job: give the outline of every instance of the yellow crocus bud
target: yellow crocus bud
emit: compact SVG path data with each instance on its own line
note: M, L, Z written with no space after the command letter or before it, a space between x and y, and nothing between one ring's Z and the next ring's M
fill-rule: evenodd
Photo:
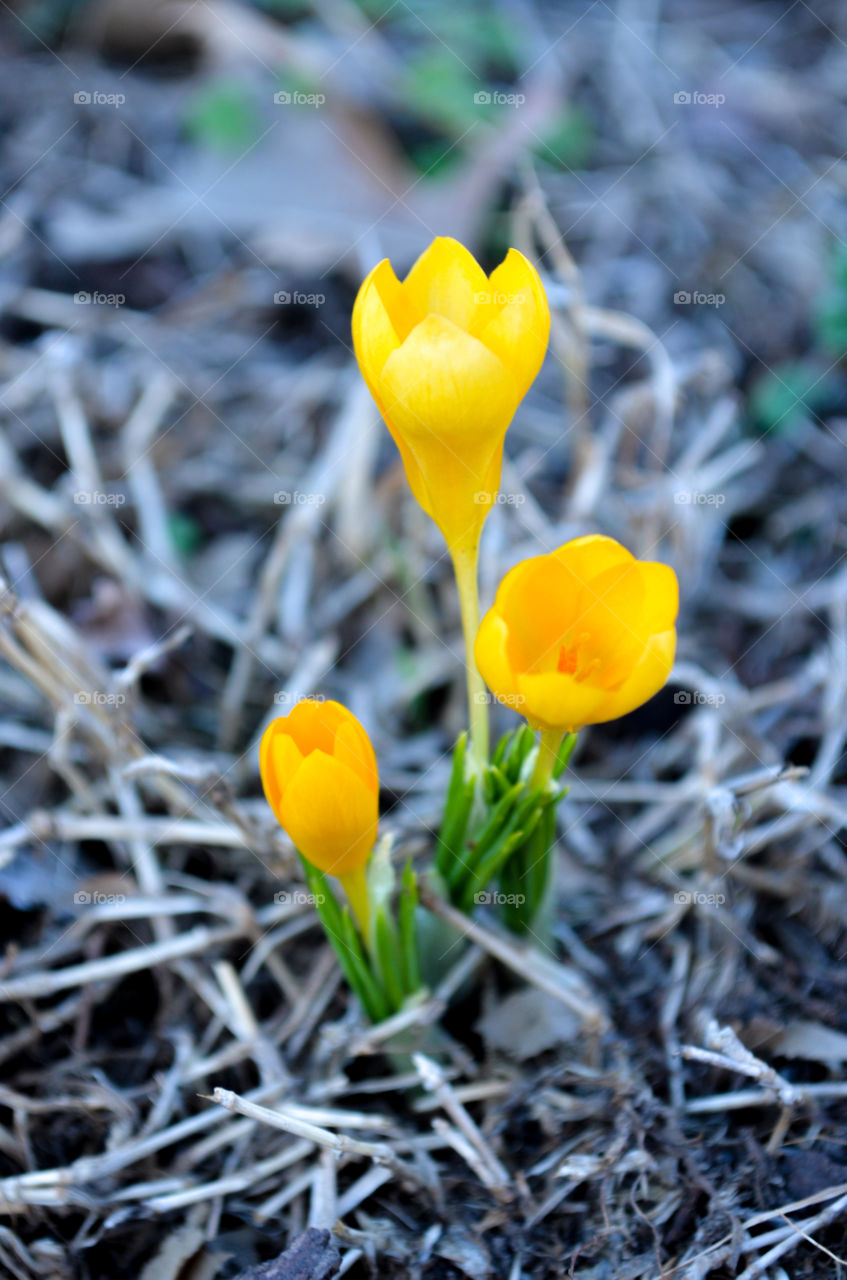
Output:
M559 735L620 717L646 702L665 684L674 661L679 587L673 569L661 563L640 561L613 539L594 534L571 541L549 554L527 559L512 569L502 580L493 606L481 622L475 645L475 659L482 676L496 696L520 712L533 727Z
M369 273L357 294L352 323L354 347L360 370L400 451L412 493L441 530L452 554L473 552L499 485L504 435L518 405L541 367L548 341L551 315L537 271L521 253L511 248L503 262L487 277L465 246L450 238L438 237L419 258L401 284L386 258Z
M323 872L340 878L363 933L368 932L366 865L377 838L378 812L378 774L374 750L364 727L348 709L335 701L299 701L288 715L271 721L263 735L260 748L260 772L266 798L277 819L303 857Z

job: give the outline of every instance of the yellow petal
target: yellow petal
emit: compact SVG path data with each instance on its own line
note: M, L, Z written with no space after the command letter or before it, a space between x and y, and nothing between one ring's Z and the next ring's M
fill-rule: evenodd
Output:
M430 516L426 487L418 465L402 437L394 427L386 412L380 376L388 355L398 347L421 317L407 297L388 260L384 259L371 272L361 286L354 305L352 323L354 349L362 376L400 452L407 478L416 499Z
M266 799L279 820L280 802L283 790L303 761L303 756L286 730L287 717L276 719L270 723L263 734L260 746L260 774Z
M399 349L390 355L381 374L384 411L396 437L401 437L416 466L416 474L409 476L419 500L441 529L449 545L477 537L491 504L484 486L498 470L504 436L518 401L513 377L489 350L444 318L432 315L418 325Z
M501 700L521 712L519 676L508 656L509 633L506 624L493 607L484 616L478 630L474 648L474 658L477 668L488 686Z
M672 628L650 638L640 661L619 688L607 696L602 706L592 720L585 723L602 723L627 714L653 697L666 683L674 662L676 643L676 631Z
M378 775L376 757L368 735L358 720L350 714L349 719L340 725L335 735L334 748L334 755L337 760L346 765L365 782L369 789L375 793L378 791Z
M345 764L317 749L307 757L286 788L282 798L280 820L295 845L305 858L326 873L341 876L347 875L366 862L376 840L378 814L376 793Z
M679 600L678 579L672 568L660 562L640 562L639 566L645 585L645 599L642 626L651 633L661 632L674 626L677 617Z
M437 237L417 260L402 286L406 301L423 317L433 314L446 318L462 329L468 330L477 315L487 316L492 309L489 297L489 281L471 253L457 241L448 237Z
M352 329L354 348L360 369L369 389L379 405L379 375L389 354L398 347L422 316L411 307L388 259L383 259L368 275L360 288L353 308Z
M551 554L530 558L516 565L504 578L497 593L496 606L498 613L508 621L508 650L511 662L521 671L555 668L560 647L572 625L581 597L582 585L574 574Z
M581 581L585 582L617 564L630 564L636 559L629 551L613 538L597 534L592 534L573 539L551 553L571 570Z
M520 680L520 691L524 701L519 711L537 728L561 728L568 732L576 732L587 724L595 723L597 713L606 700L604 692L588 682L579 683L571 677L555 672L523 676Z
M304 756L317 748L332 755L334 738L338 726L349 713L346 708L335 702L309 698L298 701L282 722L286 731L292 738Z
M484 312L478 312L471 331L513 372L520 397L524 395L539 372L548 346L550 326L550 311L542 284L534 267L519 251L510 249L505 259L491 274L488 286L495 313L487 320Z
M574 633L586 635L584 646L587 659L598 664L592 680L605 689L615 688L639 660L651 632L643 627L642 620L645 597L645 586L638 561L633 561L615 564L588 581L582 589L579 607L573 626Z

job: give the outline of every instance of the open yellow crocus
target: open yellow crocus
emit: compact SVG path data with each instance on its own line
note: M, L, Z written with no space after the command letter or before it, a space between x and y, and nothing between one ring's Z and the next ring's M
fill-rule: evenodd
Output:
M363 376L398 447L413 495L442 531L455 566L468 658L468 679L473 748L480 763L487 757L487 723L484 691L470 656L479 618L477 590L477 558L481 530L499 488L504 436L518 405L540 369L548 343L551 312L536 268L518 251L510 248L503 262L487 276L467 248L451 238L438 237L419 258L401 284L387 258L380 262L363 281L354 306L352 325L355 353Z
M494 694L519 711L533 727L542 730L542 754L548 758L565 733L623 716L651 698L665 684L673 664L676 641L675 623L678 607L678 583L674 571L663 563L639 561L614 539L594 534L572 540L551 553L521 561L502 579L494 604L481 622L475 645L476 665Z
M335 875L341 882L365 938L368 930L368 907L366 866L377 837L378 813L378 774L374 750L364 727L349 710L337 702L308 699L297 703L288 715L271 721L263 735L260 747L260 771L265 795L276 817L304 858L324 873Z

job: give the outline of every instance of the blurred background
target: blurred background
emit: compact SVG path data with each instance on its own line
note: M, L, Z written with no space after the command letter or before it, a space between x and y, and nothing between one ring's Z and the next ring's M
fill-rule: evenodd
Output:
M663 1097L668 1066L658 1026L670 964L690 980L682 1014L705 1003L772 1048L799 1018L837 1028L845 1019L847 568L847 10L836 0L728 4L719 0L451 3L392 0L37 0L0 9L0 537L4 588L0 634L0 933L21 950L24 975L91 953L114 955L167 934L118 910L77 920L95 890L154 894L218 885L273 926L273 888L294 864L260 797L255 742L262 723L310 692L346 701L371 731L380 761L386 826L410 854L429 849L464 708L458 611L442 540L407 492L398 456L354 367L350 308L363 275L386 254L401 275L436 234L460 238L490 271L513 244L538 262L555 315L549 357L507 436L501 500L487 523L483 551L483 603L515 560L595 530L676 567L683 587L679 659L670 687L634 716L583 735L563 824L559 865L566 898L558 938L606 990L638 1068ZM175 1027L216 1045L202 981L180 974L167 992L147 973L107 983L74 1042L5 1005L8 1069L24 1093L94 1072L133 1099L174 1062ZM145 1265L159 1239L110 1199L56 1230L54 1253L28 1252L15 1275L108 1276L117 1256ZM57 1167L106 1148L104 1123L86 1114L64 1133L35 1115L26 1145L0 1151L6 1172ZM250 1189L214 1219L242 1263L274 1254L304 1215L257 1234ZM837 1124L814 1172L775 1158L756 1167L778 1199L847 1180ZM585 1244L566 1213L545 1215L530 1275ZM508 1103L513 1150L541 1151L546 1123L528 1105L533 1068L520 1067L527 1093ZM272 1039L280 988L260 960L244 983ZM665 1219L665 1254L693 1249L700 1218L677 1206ZM286 1060L304 1079L323 1078L328 1062L304 1032ZM716 892L730 902L718 925L691 924L691 887ZM299 984L328 971L315 934L289 959ZM473 1052L510 1060L516 1036L476 1031ZM810 1078L820 1079L845 1055L819 1042ZM736 1132L721 1157L741 1180L750 1174ZM621 1266L629 1247L595 1241L593 1257ZM248 1088L251 1062L205 1080ZM204 1076L195 1063L182 1105L193 1113ZM484 1274L444 1258L428 1275ZM330 985L320 1012L341 1016L343 997ZM498 730L516 723L508 710L494 708ZM622 1201L627 1233L644 1229ZM670 1154L666 1185L684 1184ZM561 1027L539 1050L568 1043Z

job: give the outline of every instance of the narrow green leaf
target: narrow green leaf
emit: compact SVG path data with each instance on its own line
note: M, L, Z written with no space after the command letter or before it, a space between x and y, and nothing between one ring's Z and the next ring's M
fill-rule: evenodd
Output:
M398 918L403 966L405 992L412 995L419 990L421 986L418 939L416 925L416 912L418 905L417 878L409 860L404 866L398 906Z
M558 779L568 766L579 736L575 733L565 735L560 745L553 773L554 779Z
M373 974L367 959L362 950L359 935L348 910L345 906L341 917L342 935L338 942L345 949L355 976L349 983L361 1000L372 1021L377 1022L384 1020L391 1012L386 996Z
M503 766L504 772L512 784L520 780L524 762L528 754L535 745L535 735L528 725L524 725L515 733Z
M377 1022L387 1015L385 999L371 973L361 939L346 907L342 909L331 890L323 873L300 856L309 889L315 899L316 910L327 938L334 951L349 986L359 999L371 1021Z
M402 961L400 944L395 926L383 910L376 915L374 929L375 947L384 991L387 997L392 1012L396 1012L402 1006L404 995L402 976Z
M456 743L442 822L435 857L436 868L446 881L457 852L464 843L466 830L474 795L474 781L465 778L465 765L468 733L464 732Z
M470 911L477 893L481 891L496 878L511 855L530 838L540 818L544 805L541 793L533 792L516 807L494 842L487 850L476 866L472 876L463 891L461 905L463 910Z
M494 750L491 760L491 766L496 767L501 766L507 754L515 732L510 730L502 736Z
M504 788L508 786L508 781L498 768L489 765L482 775L482 786L483 798L487 807L495 804L502 793Z
M524 929L532 923L541 907L548 888L550 872L552 849L555 839L555 812L553 804L548 804L541 815L541 819L529 840L524 844L520 855L523 865L523 883L525 887L526 901L518 910Z
M451 898L456 902L461 896L466 877L473 874L475 868L499 835L508 819L509 813L517 796L522 789L520 784L515 784L501 799L494 808L482 828L465 850L462 860L455 859L452 871L447 877L447 882L451 892Z

